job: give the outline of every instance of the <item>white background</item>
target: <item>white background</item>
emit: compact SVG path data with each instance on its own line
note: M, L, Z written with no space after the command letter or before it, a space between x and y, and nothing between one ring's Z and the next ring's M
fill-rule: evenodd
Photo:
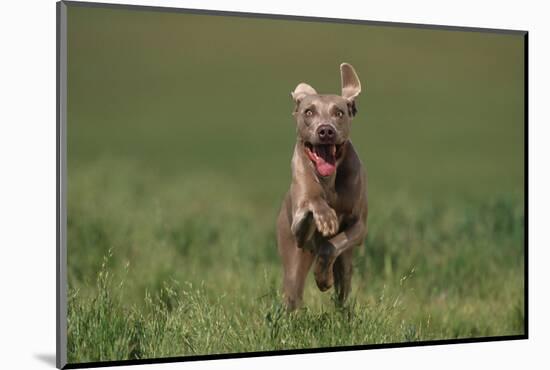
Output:
M0 368L53 368L55 355L55 90L55 4L53 0L21 1L11 0L2 3L0 30L0 74L0 248L1 252L0 285ZM549 100L549 28L548 14L543 1L457 1L450 3L439 1L376 1L376 3L342 1L279 0L262 3L250 0L214 1L129 1L125 3L297 15L528 30L529 34L529 199L530 340L522 341L350 352L141 366L148 369L202 369L311 368L341 368L346 365L375 369L382 368L462 369L466 368L515 369L527 364L529 368L548 368L550 306L548 297L549 245L547 213L550 207L548 112Z

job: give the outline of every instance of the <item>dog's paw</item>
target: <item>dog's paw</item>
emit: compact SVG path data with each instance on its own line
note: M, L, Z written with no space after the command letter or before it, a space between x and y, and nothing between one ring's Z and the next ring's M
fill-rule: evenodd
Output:
M329 237L335 235L338 231L339 225L338 218L336 212L332 208L327 205L319 207L313 211L313 215L317 229L325 237Z

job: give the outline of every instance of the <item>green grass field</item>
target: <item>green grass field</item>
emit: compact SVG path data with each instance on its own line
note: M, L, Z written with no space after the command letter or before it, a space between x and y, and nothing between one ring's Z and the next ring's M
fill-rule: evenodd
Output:
M208 354L524 334L524 214L523 49L522 36L399 28L69 7L68 100L68 360L78 362ZM365 89L358 102L359 113L353 125L352 140L369 172L369 236L356 251L352 294L347 306L336 310L330 292L319 293L312 278L308 280L303 309L290 315L282 310L280 292L282 273L275 242L275 217L290 180L290 157L295 136L289 92L302 80L323 92L339 92L339 65L343 60L354 64Z

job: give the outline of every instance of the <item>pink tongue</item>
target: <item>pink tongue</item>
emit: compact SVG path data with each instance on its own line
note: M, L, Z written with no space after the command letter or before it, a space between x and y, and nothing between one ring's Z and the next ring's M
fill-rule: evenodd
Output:
M320 175L325 176L329 176L333 174L335 172L336 168L335 164L333 164L326 162L323 158L319 157L318 157L315 162L316 162L316 168Z

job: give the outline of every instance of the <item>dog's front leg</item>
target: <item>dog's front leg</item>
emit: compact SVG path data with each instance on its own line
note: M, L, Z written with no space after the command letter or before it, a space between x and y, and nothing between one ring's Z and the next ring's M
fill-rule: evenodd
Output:
M362 244L367 233L367 228L364 220L360 218L353 225L329 239L323 239L318 241L317 252L317 260L314 273L316 282L320 290L324 291L330 288L334 284L333 271L333 265L338 256L353 247Z
M336 234L339 227L338 219L335 211L327 204L325 200L319 198L319 199L301 202L294 212L291 230L294 235L295 236L299 246L302 247L306 241L311 239L316 228L323 236L328 237Z
M295 238L297 243L298 247L303 248L305 245L307 240L311 239L312 235L315 230L312 220L313 220L313 216L309 209L305 207L300 207L294 211L291 227L291 231Z
M355 246L362 244L367 234L367 228L366 224L363 219L359 219L350 227L340 233L329 239L329 243L334 247L334 251L337 257L348 249Z

